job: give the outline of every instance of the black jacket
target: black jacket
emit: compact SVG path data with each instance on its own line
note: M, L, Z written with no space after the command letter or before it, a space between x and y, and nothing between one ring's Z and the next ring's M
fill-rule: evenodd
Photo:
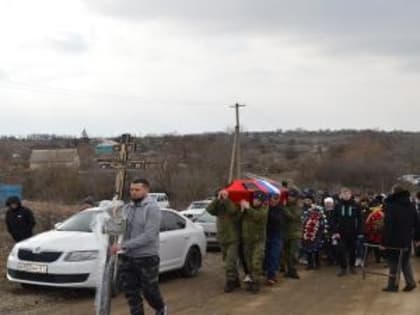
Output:
M35 219L33 215L31 210L20 205L18 209L13 209L9 208L6 213L6 223L8 231L16 242L19 242L32 236L33 234L33 229L35 225Z
M387 247L410 248L413 240L420 240L420 227L419 220L415 206L410 200L410 194L407 190L402 192L397 193L390 196L386 199L384 209L385 214L384 225L383 245Z
M267 224L267 237L278 236L282 238L284 238L287 232L286 229L286 218L285 216L283 207L279 204L278 206L272 207L269 208Z
M331 228L334 234L339 233L342 239L356 239L358 235L363 235L363 219L361 209L353 199L349 200L350 201L341 200L337 203L332 217L331 224Z

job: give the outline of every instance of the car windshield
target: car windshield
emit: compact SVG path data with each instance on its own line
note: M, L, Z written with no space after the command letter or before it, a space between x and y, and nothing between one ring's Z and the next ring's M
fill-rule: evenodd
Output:
M100 211L85 211L87 212L82 212L72 216L61 224L59 226L57 229L59 231L67 231L88 232L92 232L91 223L92 225L93 220Z
M207 212L205 212L199 217L198 217L196 222L201 223L216 223L216 217L211 215Z
M166 201L167 199L166 195L162 194L158 194L150 193L149 196L155 200L159 202L160 201Z

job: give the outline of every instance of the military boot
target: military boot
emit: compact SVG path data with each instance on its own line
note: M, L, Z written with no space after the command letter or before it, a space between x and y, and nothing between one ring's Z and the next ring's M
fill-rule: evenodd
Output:
M235 289L240 288L240 284L239 279L231 281L233 280L231 280L227 281L224 288L224 292L226 293L230 293L234 291Z
M295 279L300 279L300 276L298 274L296 269L294 268L292 268L288 271L287 276L288 278Z
M254 282L252 282L250 288L250 292L254 294L258 294L260 291L261 287L260 282L256 281Z

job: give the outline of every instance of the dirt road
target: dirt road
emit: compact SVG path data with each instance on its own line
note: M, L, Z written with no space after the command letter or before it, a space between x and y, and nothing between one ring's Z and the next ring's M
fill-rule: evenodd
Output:
M222 293L223 287L223 278L220 272L221 265L219 254L210 253L207 258L203 269L199 277L192 279L185 279L170 275L164 276L161 282L162 291L170 309L170 314L179 315L247 315L263 314L276 315L314 315L318 314L327 315L411 315L420 313L420 288L411 293L388 294L380 292L386 279L371 275L367 280L362 280L361 275L342 278L336 278L336 268L324 268L318 271L302 272L302 280L296 281L283 279L279 285L273 288L264 288L260 295L254 296L244 291L240 291L227 295ZM94 315L93 295L89 293L80 293L79 297L72 296L67 300L66 295L73 291L65 291L60 292L61 298L58 302L45 307L41 305L18 312L11 312L7 314L45 315ZM121 296L113 300L113 308L112 315L129 315L125 299ZM417 279L420 279L420 259L414 259L414 267L417 272ZM149 308L147 314L153 314ZM19 294L29 294L23 291Z

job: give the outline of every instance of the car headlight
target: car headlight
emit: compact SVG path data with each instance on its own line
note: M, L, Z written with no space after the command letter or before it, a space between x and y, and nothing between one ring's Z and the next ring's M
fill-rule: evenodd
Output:
M17 246L14 246L12 250L9 255L9 257L13 258L17 258L18 250Z
M64 260L68 262L75 262L86 261L95 260L98 256L98 251L73 251L75 252L71 252L65 256Z

